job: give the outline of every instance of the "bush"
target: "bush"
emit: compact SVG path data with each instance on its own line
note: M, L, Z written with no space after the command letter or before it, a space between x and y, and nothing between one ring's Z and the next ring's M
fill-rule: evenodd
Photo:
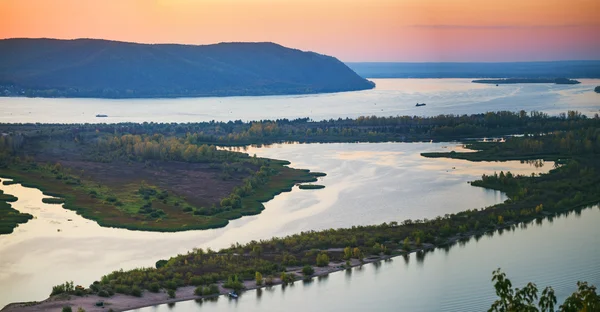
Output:
M61 204L65 203L65 200L62 198L42 198L42 202L48 204Z
M74 290L74 285L72 281L70 282L66 282L63 284L53 286L50 296L56 295L64 293L72 293Z
M170 280L165 283L165 287L168 289L171 289L176 290L178 285L177 284L175 281Z
M210 285L206 287L200 286L199 286L194 290L194 294L198 296L207 296L212 295L219 294L219 289L217 285L213 284Z
M155 282L151 283L148 287L148 291L149 290L152 292L157 293L159 292L161 287L160 286L157 282Z
M314 269L313 267L309 265L305 265L302 270L302 272L305 276L309 276L313 274L314 274Z
M137 286L133 286L131 290L131 295L138 297L142 297L142 293L141 289Z
M72 308L69 306L65 306L62 308L62 312L72 312Z
M80 306L77 310L77 312L86 312L85 309L84 309L81 307Z
M101 289L98 293L98 296L103 297L108 297L110 296L107 290L102 289L102 291Z
M239 281L237 274L233 276L229 276L228 280L223 285L224 288L227 288L232 289L238 291L244 288L243 282Z
M173 289L169 289L168 292L169 299L170 298L175 298L176 296L175 291Z

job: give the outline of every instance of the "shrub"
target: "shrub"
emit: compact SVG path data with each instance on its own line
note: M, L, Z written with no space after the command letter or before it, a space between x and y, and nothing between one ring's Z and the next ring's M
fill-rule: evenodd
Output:
M108 297L110 296L107 290L102 289L102 291L101 289L98 293L98 296L103 297Z
M65 306L62 308L62 312L72 312L72 308L69 306Z
M196 296L200 296L203 295L203 286L199 286L195 288L194 293Z
M283 284L293 283L295 279L295 277L293 273L288 273L282 272L280 276L280 278Z
M157 282L155 282L151 283L148 287L148 291L149 290L152 292L157 293L159 292L161 287L160 286Z
M83 307L78 307L77 312L86 312L85 309L81 308Z
M244 287L243 283L240 281L239 280L237 275L233 275L235 276L229 276L228 280L223 285L224 288L227 288L232 289L237 291L243 289Z
M141 289L137 286L133 286L131 290L131 295L138 297L142 297L142 293Z
M169 299L170 298L175 298L176 296L175 291L173 289L169 289L168 292Z
M165 283L165 287L168 289L171 289L176 290L177 288L177 283L174 281L170 280Z
M309 265L305 265L302 270L302 272L305 276L309 276L313 274L314 274L314 269L313 267Z

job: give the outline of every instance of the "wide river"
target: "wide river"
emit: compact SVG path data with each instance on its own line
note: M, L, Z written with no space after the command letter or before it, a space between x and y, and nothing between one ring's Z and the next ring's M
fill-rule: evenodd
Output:
M234 300L224 297L209 301L190 301L132 310L136 312L233 311L255 312L276 311L408 311L415 312L446 311L474 312L487 311L496 297L491 280L491 272L500 266L516 287L523 287L527 282L534 281L540 290L551 284L560 303L575 290L577 281L585 281L600 286L600 247L597 242L598 226L600 219L600 205L583 210L580 214L572 213L568 216L522 226L514 230L470 240L445 249L437 249L430 252L394 258L389 261L370 264L315 279L309 283L299 282L287 287L277 286L266 289L245 292L239 299Z
M465 182L505 169L525 174L550 170L552 163L539 168L517 162L494 163L422 158L420 152L458 150L462 148L452 143L383 143L379 144L290 144L248 149L249 154L291 160L292 166L329 173L319 182L327 187L321 190L293 190L265 203L266 210L259 215L232 221L226 228L176 233L157 233L104 228L56 205L43 204L41 191L16 185L0 185L1 189L20 198L12 207L35 216L34 220L20 226L11 235L0 235L0 308L9 302L39 300L47 297L53 285L69 280L86 286L112 270L154 265L155 261L188 251L195 247L219 249L235 242L245 242L313 230L426 218L495 204L507 199L502 193L471 186ZM500 266L520 285L528 280L555 286L561 298L575 289L575 280L587 280L599 286L600 254L597 243L599 211L584 210L580 217L557 218L553 222L483 238L450 249L432 251L423 260L411 254L407 264L402 257L379 265L369 265L306 284L247 293L238 301L219 300L202 304L218 310L237 308L241 311L290 309L367 310L378 306L382 310L430 311L435 310L482 310L490 304L493 289L489 280L493 269ZM377 87L373 90L332 94L292 96L133 100L0 98L0 122L58 122L71 123L94 122L185 122L240 119L245 120L310 117L316 119L365 116L463 114L503 110L539 110L553 115L575 109L591 116L600 110L600 96L592 91L600 80L584 80L578 85L527 84L495 86L470 83L470 79L376 79ZM197 310L197 302L176 304L177 311ZM95 114L108 114L108 118L95 118ZM417 101L428 106L415 108Z
M531 84L495 85L471 83L471 79L372 79L377 85L375 89L362 91L314 95L206 98L109 100L105 99L60 99L0 97L0 122L82 123L107 122L183 122L245 120L253 120L286 118L290 119L307 117L318 120L343 117L406 115L432 116L442 114L468 114L502 110L515 111L543 111L553 115L570 110L577 110L590 116L600 112L600 95L593 92L594 87L600 85L600 79L581 79L580 85ZM96 114L107 114L107 118L95 118ZM416 102L428 104L421 107L415 107Z
M164 233L134 231L101 227L59 206L41 203L43 196L39 190L15 185L0 185L0 189L19 198L13 205L16 209L33 214L37 218L17 227L14 233L0 236L0 306L15 301L41 300L47 297L52 286L70 280L86 286L103 275L119 268L129 269L144 266L153 266L155 262L198 247L215 249L227 247L232 243L263 239L297 233L303 231L373 224L409 219L428 218L502 202L506 197L500 192L471 186L466 182L502 169L527 174L549 170L552 165L547 164L540 168L518 162L493 163L423 158L418 153L428 151L461 150L460 146L447 143L414 143L348 144L297 144L275 145L269 148L250 148L248 153L290 160L293 167L304 168L329 173L321 182L327 188L320 190L301 190L296 188L291 192L281 194L265 204L266 209L260 214L232 221L227 227L213 230Z

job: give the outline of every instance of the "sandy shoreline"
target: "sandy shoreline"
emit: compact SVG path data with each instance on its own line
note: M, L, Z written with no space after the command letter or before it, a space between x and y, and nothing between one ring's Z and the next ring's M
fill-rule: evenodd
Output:
M144 289L142 297L137 297L120 294L116 294L108 298L100 297L96 295L87 295L82 297L71 295L58 295L39 302L15 303L9 304L0 311L3 312L21 312L62 311L63 306L71 306L74 312L81 306L86 312L115 311L124 311L164 304L185 301L215 297L220 295L205 296L198 296L194 295L195 286L186 286L177 288L175 298L169 298L167 291L163 289L158 293L154 293ZM346 270L345 266L345 262L332 262L326 267L321 267L313 266L315 271L311 278L327 275L331 273ZM365 264L383 260L403 255L407 253L365 258L362 263L357 259L352 259L350 263L351 267L356 267ZM251 290L260 288L271 287L264 285L258 287L254 281L244 281L245 290ZM303 280L302 267L295 267L285 272L294 274L299 278ZM226 295L231 291L222 287L223 281L217 283L221 295ZM409 252L411 253L426 249L434 248L434 246L424 244L423 248ZM273 279L273 286L282 284L278 277ZM104 302L104 307L99 307L95 305L100 301Z

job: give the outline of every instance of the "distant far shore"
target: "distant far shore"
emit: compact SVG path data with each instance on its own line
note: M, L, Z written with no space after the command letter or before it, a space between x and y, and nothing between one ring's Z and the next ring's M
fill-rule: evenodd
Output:
M398 62L347 62L346 65L364 78L472 78L490 79L513 78L544 78L567 77L582 79L600 79L600 60L573 60L568 61L524 62L424 62L420 63Z
M489 79L473 80L472 83L495 84L500 84L535 83L544 83L561 84L565 84L569 85L574 84L580 84L580 82L576 80L565 78L509 78L505 79Z

